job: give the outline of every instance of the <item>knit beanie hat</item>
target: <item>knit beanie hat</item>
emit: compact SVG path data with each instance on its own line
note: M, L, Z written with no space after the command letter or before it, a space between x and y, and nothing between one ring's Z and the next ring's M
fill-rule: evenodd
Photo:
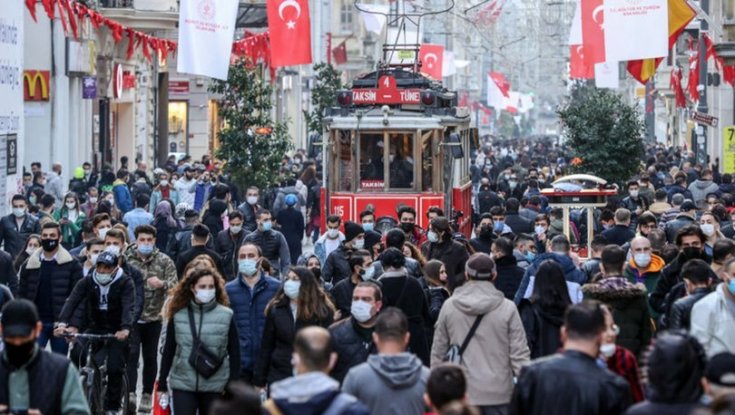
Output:
M487 280L491 279L495 268L495 264L492 258L488 255L484 253L474 253L468 260L465 265L465 271L470 278L474 280Z
M364 230L361 225L350 221L346 221L344 225L345 241L346 242L352 241L354 239L360 234L364 234Z

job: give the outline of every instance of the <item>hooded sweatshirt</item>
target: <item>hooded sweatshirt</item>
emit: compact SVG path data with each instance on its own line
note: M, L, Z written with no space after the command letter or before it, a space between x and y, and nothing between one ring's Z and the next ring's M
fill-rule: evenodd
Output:
M311 372L282 380L271 385L271 401L264 404L267 410L273 403L283 415L321 415L325 414L340 415L366 415L370 413L365 405L358 401L355 397L339 391L339 383L322 372Z
M502 405L510 402L513 388L513 377L518 376L522 365L528 363L530 354L523 325L515 304L509 300L489 281L471 280L455 290L452 296L444 303L437 320L431 354L431 367L440 364L451 345L461 345L478 315L485 315L462 356L462 365L466 370L469 400L472 405Z
M420 359L413 354L406 352L394 355L372 355L368 358L367 362L354 367L349 371L343 383L342 391L354 396L369 407L371 414L392 415L419 415L423 414L424 406L423 398L429 373L429 369L423 366Z
M692 194L693 201L698 204L705 199L708 194L713 193L718 193L719 187L717 184L710 180L704 180L698 179L691 183L688 189Z

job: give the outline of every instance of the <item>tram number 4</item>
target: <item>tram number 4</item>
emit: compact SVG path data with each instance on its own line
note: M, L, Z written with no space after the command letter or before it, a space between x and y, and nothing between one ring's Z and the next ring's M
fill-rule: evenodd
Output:
M333 210L333 214L336 215L340 216L344 216L344 206L334 206Z

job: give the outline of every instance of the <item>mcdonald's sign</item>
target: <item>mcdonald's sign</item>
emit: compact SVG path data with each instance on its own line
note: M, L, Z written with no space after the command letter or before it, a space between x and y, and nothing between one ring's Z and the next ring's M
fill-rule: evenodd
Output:
M24 101L48 101L50 96L50 71L36 70L25 70L23 74L23 81Z

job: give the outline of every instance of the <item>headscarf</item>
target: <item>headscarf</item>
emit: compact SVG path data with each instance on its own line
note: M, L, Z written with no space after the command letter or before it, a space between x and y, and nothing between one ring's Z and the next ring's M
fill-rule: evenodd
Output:
M154 215L156 222L161 222L159 221L165 220L166 224L172 227L177 227L178 225L177 221L172 217L171 203L165 200L161 200L156 207Z

